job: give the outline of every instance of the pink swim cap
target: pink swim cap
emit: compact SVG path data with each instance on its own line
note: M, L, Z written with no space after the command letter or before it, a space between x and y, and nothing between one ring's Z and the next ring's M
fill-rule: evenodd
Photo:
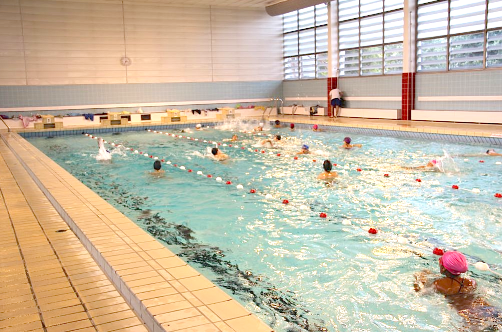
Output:
M318 129L318 125L316 123L314 126L313 124L313 129L316 130Z
M291 129L294 129L295 126L294 123L291 123L290 126Z
M465 257L462 253L455 251L447 251L439 260L440 264L447 270L454 275L460 275L468 270L468 264Z

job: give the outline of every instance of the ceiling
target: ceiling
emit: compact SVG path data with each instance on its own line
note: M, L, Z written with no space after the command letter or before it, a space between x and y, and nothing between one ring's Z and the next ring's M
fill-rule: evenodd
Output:
M196 6L215 6L230 7L253 8L261 8L284 1L285 0L124 0L125 3L129 2L138 3L138 2L152 4L154 3L171 5Z

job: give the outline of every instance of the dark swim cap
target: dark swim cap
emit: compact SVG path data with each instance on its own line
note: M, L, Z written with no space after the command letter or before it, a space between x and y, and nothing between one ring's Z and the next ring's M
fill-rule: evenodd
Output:
M332 164L329 160L325 160L323 163L323 167L325 171L330 172L332 169Z
M345 143L350 144L351 142L351 138L349 137L345 137L344 140Z
M276 140L281 140L281 135L276 135L274 136L278 139Z
M280 124L280 120L275 120L275 124L278 125Z
M211 151L213 155L216 155L218 152L218 148L215 147L214 149L213 147Z
M161 168L161 162L159 160L155 160L154 164L153 166L155 170L160 170Z

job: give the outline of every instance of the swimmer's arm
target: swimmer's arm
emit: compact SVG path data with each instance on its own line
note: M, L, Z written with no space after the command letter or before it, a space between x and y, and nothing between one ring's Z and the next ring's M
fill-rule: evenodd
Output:
M415 280L413 285L416 292L423 292L430 289L433 283L430 279L431 274L433 273L429 270L424 270L420 272L415 274L414 275Z
M357 147L361 148L362 146L362 144L353 144L353 147Z

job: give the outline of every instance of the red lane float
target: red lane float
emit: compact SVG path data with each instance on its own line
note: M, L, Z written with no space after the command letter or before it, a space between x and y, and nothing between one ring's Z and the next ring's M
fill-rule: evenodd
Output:
M452 189L459 189L459 186L457 185L452 185Z
M368 231L368 233L373 234L377 234L378 233L377 229L373 228L370 228Z
M418 178L414 180L417 182L422 182L420 178Z
M442 256L444 254L444 250L436 247L436 248L433 249L433 254L440 256Z
M497 198L502 198L502 194L501 193L497 193L493 196Z
M320 213L319 217L322 218L327 218L327 214L323 212L321 213Z

